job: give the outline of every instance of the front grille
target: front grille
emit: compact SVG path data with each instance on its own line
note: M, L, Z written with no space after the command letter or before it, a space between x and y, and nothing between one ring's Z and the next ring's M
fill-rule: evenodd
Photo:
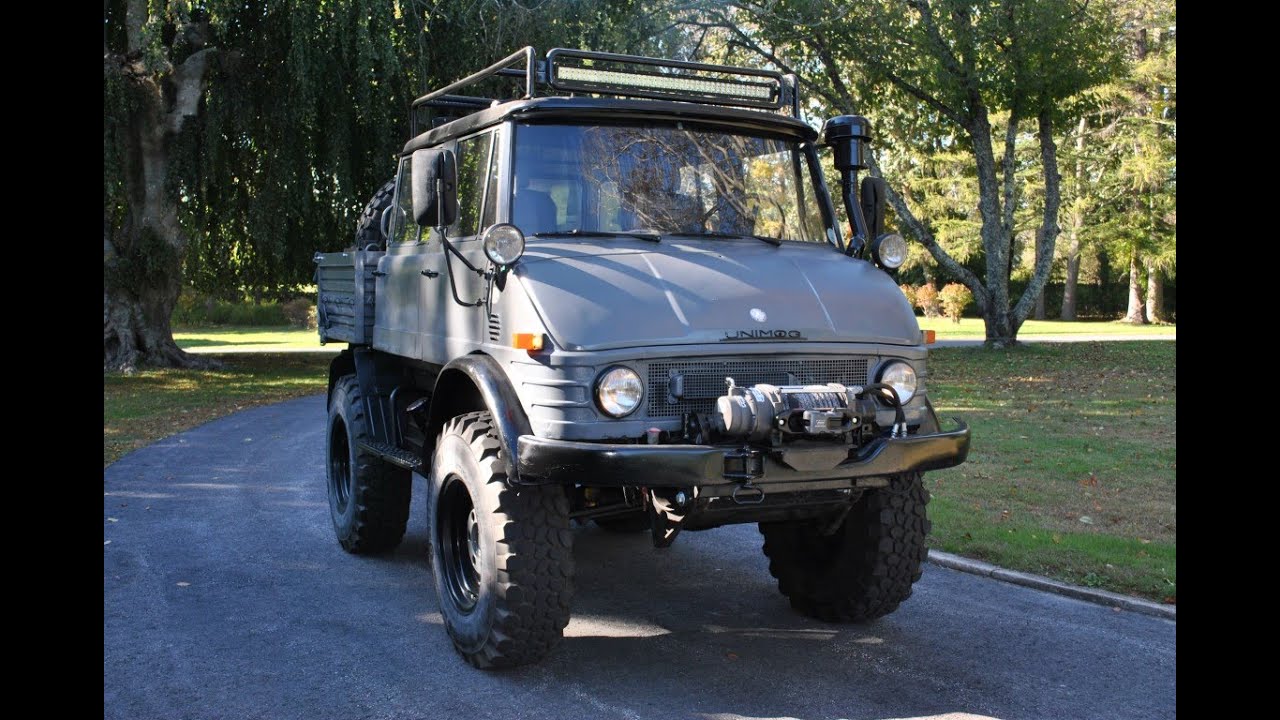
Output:
M776 385L821 384L832 382L848 385L866 385L869 362L868 358L822 358L818 359L748 359L651 362L648 371L648 415L653 418L676 417L689 412L709 413L715 410L715 400L726 392L725 377L733 377L736 385L747 386L764 383ZM683 376L683 396L678 400L670 395L670 383L673 372Z

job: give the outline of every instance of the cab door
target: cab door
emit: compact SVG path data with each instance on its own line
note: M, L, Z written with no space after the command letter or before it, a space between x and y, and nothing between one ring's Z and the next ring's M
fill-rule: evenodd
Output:
M402 158L398 171L394 209L389 229L387 252L380 260L375 275L375 317L373 343L376 349L400 356L415 358L421 357L421 289L428 256L425 236L413 220L411 184L411 157Z
M449 255L436 230L432 229L422 265L429 271L422 286L421 303L422 330L421 358L429 362L442 364L478 349L484 341L487 324L485 300L489 289L487 278L469 268L457 255ZM457 220L446 229L447 240L474 268L488 272L490 263L484 254L480 238L484 230L494 222L496 198L496 131L491 129L456 141L458 209Z

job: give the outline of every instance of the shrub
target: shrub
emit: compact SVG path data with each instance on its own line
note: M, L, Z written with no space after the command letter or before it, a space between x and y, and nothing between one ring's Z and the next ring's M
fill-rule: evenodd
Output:
M963 309L973 301L972 293L967 287L959 283L949 283L943 288L938 297L947 317L951 318L954 323L959 323Z
M316 308L313 302L306 298L297 298L281 305L281 309L288 323L297 328L316 329Z
M903 293L910 305L914 307L916 303L916 298L915 289L909 284L904 283L899 285L899 288Z
M915 300L916 304L923 312L926 317L940 317L942 314L939 304L939 294L936 288L930 283L926 283L915 289Z
M171 320L174 325L197 325L205 315L205 298L199 293L190 289L184 289L177 300Z
M279 326L288 324L283 306L278 303L270 302L255 305L218 299L185 287L179 298L171 318L172 325L179 327L194 327L214 325Z

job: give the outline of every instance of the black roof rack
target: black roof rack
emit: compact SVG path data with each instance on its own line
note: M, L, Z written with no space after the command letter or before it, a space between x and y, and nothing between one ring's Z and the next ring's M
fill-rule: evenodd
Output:
M591 94L669 100L724 106L787 111L793 117L799 118L798 86L796 76L775 71L560 48L549 51L544 59L538 59L536 50L530 45L479 71L413 100L410 110L410 138L418 135L419 111L424 108L433 112L428 127L459 118L500 102L538 97L539 85L549 90L548 95ZM515 97L493 98L459 95L460 91L495 77L523 78L523 94Z

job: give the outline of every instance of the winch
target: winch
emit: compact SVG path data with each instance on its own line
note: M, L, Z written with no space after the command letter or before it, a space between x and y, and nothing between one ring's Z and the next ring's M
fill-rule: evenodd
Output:
M724 434L754 441L779 440L781 435L841 436L858 431L862 425L874 422L876 407L873 398L863 396L863 386L848 386L836 383L786 386L759 384L748 387L738 386L730 376L726 380L727 394L717 399L717 407Z

